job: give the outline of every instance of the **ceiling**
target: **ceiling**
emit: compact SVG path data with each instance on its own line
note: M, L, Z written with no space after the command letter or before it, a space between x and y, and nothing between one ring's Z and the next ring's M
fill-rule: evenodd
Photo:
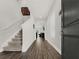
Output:
M44 19L47 15L51 7L55 0L28 0L27 3L26 3L29 8L31 12L31 13L34 17L34 18L38 19L36 18L43 18Z

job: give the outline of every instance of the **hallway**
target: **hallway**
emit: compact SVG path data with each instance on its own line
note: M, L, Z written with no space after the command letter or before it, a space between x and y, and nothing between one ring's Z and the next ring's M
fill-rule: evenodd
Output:
M7 53L3 52L5 53L0 53L0 59L61 59L60 55L59 55L53 47L45 40L44 41L41 39L37 39L39 40L35 40L34 42L28 50L28 51L24 53L18 52L12 52L8 53L10 52Z
M26 53L24 53L24 55L23 59L61 59L60 56L56 51L46 40L44 41L40 39L39 39L35 41Z

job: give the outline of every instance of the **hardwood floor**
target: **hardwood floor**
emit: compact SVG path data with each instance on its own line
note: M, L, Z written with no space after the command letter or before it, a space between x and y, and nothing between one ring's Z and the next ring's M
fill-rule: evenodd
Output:
M28 51L24 53L18 52L11 52L9 53L10 52L6 53L0 53L0 59L61 59L61 57L51 45L45 40L44 41L40 39L38 40L36 40L28 50Z
M38 40L36 40L29 49L26 53L24 53L25 58L24 56L23 59L61 59L61 57L51 45L45 40L44 41L40 39Z
M4 52L0 53L0 59L22 59L22 53L20 52Z

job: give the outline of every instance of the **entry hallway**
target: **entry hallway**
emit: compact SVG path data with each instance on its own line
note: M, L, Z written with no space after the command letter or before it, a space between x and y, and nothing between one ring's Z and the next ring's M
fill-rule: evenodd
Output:
M0 59L61 59L61 57L51 45L45 40L41 39L38 39L34 41L34 42L28 50L28 51L24 53L18 52L6 52L0 53Z

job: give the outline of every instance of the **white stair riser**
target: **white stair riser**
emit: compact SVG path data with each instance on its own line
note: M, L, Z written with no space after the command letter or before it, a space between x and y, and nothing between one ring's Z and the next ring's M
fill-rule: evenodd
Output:
M12 49L14 48L10 49L12 48L8 49L10 48L5 48L4 51L21 51L20 47L19 49Z
M13 40L15 39L11 40L14 42L17 41L21 41L21 39L19 39Z
M22 36L15 36L15 38L22 38Z
M9 45L21 45L21 42L13 42L11 43L11 42L7 44Z

